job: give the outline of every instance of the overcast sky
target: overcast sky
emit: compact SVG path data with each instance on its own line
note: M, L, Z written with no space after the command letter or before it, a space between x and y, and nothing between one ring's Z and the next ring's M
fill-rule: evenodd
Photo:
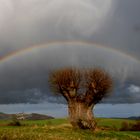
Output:
M0 104L8 103L39 102L43 99L56 101L56 99L48 97L50 94L47 84L48 72L56 67L73 66L87 67L98 66L107 70L112 76L114 80L114 91L112 95L109 99L105 99L104 102L117 103L133 103L140 102L140 73L139 75L140 67L140 21L140 0L129 0L125 1L119 0L46 0L0 0ZM37 46L29 50L19 51L25 48L30 48L33 46ZM17 51L20 52L10 56L8 55ZM83 42L97 42L94 44ZM50 44L49 42L60 42ZM100 44L101 48L96 44Z

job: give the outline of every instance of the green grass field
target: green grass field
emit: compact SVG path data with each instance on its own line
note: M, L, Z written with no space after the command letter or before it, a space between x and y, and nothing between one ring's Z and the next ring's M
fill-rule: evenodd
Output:
M136 132L116 131L121 127L121 123L124 121L125 121L133 123L135 122L130 120L116 119L107 119L99 118L97 119L98 127L101 128L111 128L113 129L105 130L98 129L94 132L87 130L77 130L72 128L67 119L56 119L41 121L22 121L20 122L24 125L22 126L9 126L5 125L7 124L11 121L0 121L0 140L140 140L140 132Z

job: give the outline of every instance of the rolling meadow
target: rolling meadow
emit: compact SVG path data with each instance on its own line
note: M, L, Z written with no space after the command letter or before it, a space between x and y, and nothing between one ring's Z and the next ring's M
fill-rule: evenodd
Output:
M73 129L67 118L61 118L59 119L40 120L36 120L32 121L33 120L20 121L20 126L15 126L11 124L12 120L1 120L0 123L0 140L140 140L140 132L138 131L133 131L121 130L122 127L128 127L127 124L133 124L136 122L133 120L121 119L117 119L97 118L96 120L97 124L97 128L94 132L90 130L85 130Z

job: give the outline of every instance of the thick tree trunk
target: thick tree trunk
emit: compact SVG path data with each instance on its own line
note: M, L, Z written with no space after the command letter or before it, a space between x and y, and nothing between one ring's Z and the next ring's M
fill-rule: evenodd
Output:
M94 130L96 126L96 123L94 119L93 112L92 112L94 104L93 106L93 104L90 106L88 106L84 103L86 102L77 102L73 101L69 103L68 104L69 118L71 123L74 128L87 129L89 129Z

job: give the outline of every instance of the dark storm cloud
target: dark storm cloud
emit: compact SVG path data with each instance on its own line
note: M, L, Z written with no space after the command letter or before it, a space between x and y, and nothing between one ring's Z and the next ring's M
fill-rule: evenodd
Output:
M97 33L96 38L100 39L99 40L104 42L112 46L113 47L118 48L125 52L127 52L140 59L139 53L140 51L140 29L139 31L140 23L140 14L139 16L140 11L139 4L140 6L140 1L138 0L126 0L128 1L117 0L114 5L114 9L113 11L109 13L109 17L107 21L106 19L106 23L105 26L101 28L100 32Z
M3 57L9 53L22 48L38 44L44 44L51 40L86 40L98 42L102 44L108 45L121 51L130 53L134 57L139 58L140 47L139 49L140 41L140 33L139 29L140 25L140 15L139 17L140 9L139 10L140 0L129 0L125 1L119 0L86 0L88 1L80 0L4 0L0 0L0 56ZM35 49L22 55L18 55L0 64L0 103L27 102L35 102L42 101L42 99L52 100L56 101L56 99L50 97L50 92L47 84L49 71L58 67L69 66L79 66L83 67L98 66L102 67L110 72L114 79L115 83L115 89L113 97L110 97L108 102L112 102L116 103L121 102L139 102L140 97L138 96L139 92L131 92L138 90L140 79L139 71L140 69L140 65L138 61L135 61L131 58L116 52L109 51L108 49L102 49L92 48L82 45L82 47L68 46L63 46L61 43L44 49ZM116 100L113 100L114 96ZM49 96L49 98L45 96Z
M58 101L59 102L64 102L64 100L60 98L57 100L54 98L50 98L51 94L48 88L48 75L51 70L62 67L68 66L91 67L97 66L106 69L112 76L114 80L115 84L115 90L114 88L116 94L112 95L118 97L115 103L121 101L120 98L123 98L124 102L130 101L126 97L124 101L124 98L128 94L123 94L124 90L127 93L124 86L127 81L131 81L128 86L131 84L137 84L140 78L138 74L140 67L138 68L139 62L135 61L130 57L123 54L119 54L118 52L103 48L93 47L95 46L70 45L66 45L59 44L55 45L51 45L46 48L37 48L32 50L32 51L16 55L9 60L6 60L0 64L0 76L2 80L0 82L0 88L1 86L0 92L5 94L1 94L1 103L7 102L11 103L12 102L27 102L36 103L42 101L43 99L49 101L54 102ZM108 102L114 102L111 98ZM135 99L132 101L138 102L138 97L136 101ZM137 73L137 77L133 76ZM131 96L135 97L135 93Z

